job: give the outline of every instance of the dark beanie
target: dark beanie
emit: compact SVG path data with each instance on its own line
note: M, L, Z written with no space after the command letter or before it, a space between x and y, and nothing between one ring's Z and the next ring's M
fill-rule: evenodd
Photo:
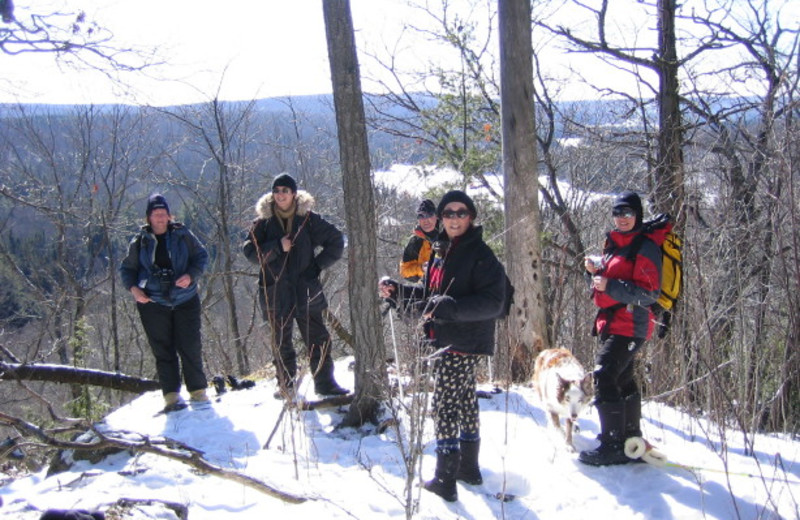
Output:
M297 184L294 178L287 173L280 173L274 180L272 186L273 191L277 187L288 187L293 193L297 193Z
M432 201L428 199L424 199L420 204L417 209L417 216L423 215L428 216L434 215L436 212L436 207Z
M636 214L636 225L637 227L643 223L643 208L641 198L636 192L630 191L624 191L614 199L613 209L628 207L634 210Z
M437 209L437 216L441 217L443 211L447 204L454 202L460 202L464 204L471 214L472 218L477 218L477 211L473 201L467 194L459 190L453 190L446 193L442 198Z
M146 210L146 216L149 217L154 210L159 209L165 209L169 215L170 212L168 204L164 196L160 194L152 194L148 199Z

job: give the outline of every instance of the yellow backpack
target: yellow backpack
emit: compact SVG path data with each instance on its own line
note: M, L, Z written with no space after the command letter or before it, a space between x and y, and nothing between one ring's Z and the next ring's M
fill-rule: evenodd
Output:
M669 214L661 214L643 223L640 235L634 239L627 258L635 259L644 238L650 238L661 248L662 257L661 292L657 302L649 306L659 320L658 336L663 338L667 333L671 319L671 312L682 293L683 283L682 253L683 241L681 237L673 231L673 223Z
M682 255L682 239L674 232L670 230L666 234L664 241L661 246L662 254L662 263L661 294L656 304L664 310L670 311L674 306L681 294L683 282Z

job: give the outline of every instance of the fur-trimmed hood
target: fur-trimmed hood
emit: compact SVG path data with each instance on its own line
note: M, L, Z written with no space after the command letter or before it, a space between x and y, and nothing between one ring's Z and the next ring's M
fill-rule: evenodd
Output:
M315 204L315 200L311 194L304 190L298 190L296 194L297 210L296 215L303 217L312 210ZM273 193L269 192L260 197L255 206L256 215L259 218L267 219L273 216L272 204L274 200Z

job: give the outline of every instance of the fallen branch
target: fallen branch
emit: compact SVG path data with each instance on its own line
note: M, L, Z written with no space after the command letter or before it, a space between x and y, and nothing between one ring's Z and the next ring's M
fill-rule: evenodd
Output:
M31 380L53 382L67 384L80 384L103 387L135 393L142 393L148 391L160 389L159 381L141 378L117 373L85 368L78 368L66 365L48 364L25 364L0 362L0 380Z
M155 439L140 435L140 439L132 440L115 437L92 428L97 437L93 442L65 441L52 436L45 430L35 425L16 417L0 412L0 423L10 426L37 438L48 446L61 449L84 450L97 450L112 448L129 451L133 453L148 453L164 457L184 463L202 472L236 482L288 503L297 504L305 502L307 498L293 495L276 489L250 476L212 464L203 458L201 452L189 446L166 437Z

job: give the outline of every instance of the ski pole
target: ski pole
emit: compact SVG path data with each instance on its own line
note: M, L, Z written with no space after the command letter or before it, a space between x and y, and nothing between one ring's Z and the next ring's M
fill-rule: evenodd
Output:
M403 386L401 378L400 369L400 360L398 355L397 344L395 334L395 330L393 320L393 314L390 309L389 313L389 318L391 335L394 354L395 362L397 369L398 385L398 389L401 402L404 402L404 397Z

